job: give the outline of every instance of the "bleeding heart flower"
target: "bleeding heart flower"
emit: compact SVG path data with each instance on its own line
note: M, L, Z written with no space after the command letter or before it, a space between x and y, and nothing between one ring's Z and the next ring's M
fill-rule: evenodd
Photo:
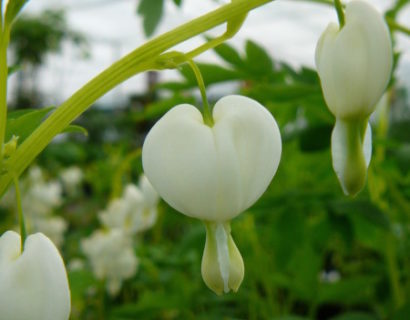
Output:
M235 270L235 282L230 271L235 269L229 261L242 261L230 234L229 221L254 204L267 188L277 170L281 154L281 141L279 129L272 115L259 103L247 97L232 95L219 99L213 110L214 125L210 127L204 123L201 113L192 105L184 104L176 106L167 113L156 123L147 136L143 148L142 157L144 170L147 177L162 198L175 209L188 216L213 223L207 227L207 245L205 249L202 267L203 278L209 287L218 293L232 289L236 291L243 279L243 265L238 267L241 271ZM218 265L212 272L207 272L212 261Z
M381 14L366 2L357 0L349 2L346 6L345 25L340 29L336 23L331 23L324 32L318 42L316 50L316 64L324 96L329 109L336 116L336 123L332 135L332 150L333 166L345 193L355 195L363 188L371 155L371 129L368 123L368 118L375 109L377 103L380 99L390 79L393 62L393 50L388 28Z
M53 243L47 237L40 233L32 234L26 238L23 251L21 254L21 236L11 230L0 236L0 318L4 320L65 320L69 318L70 310L70 294L66 271L62 258Z

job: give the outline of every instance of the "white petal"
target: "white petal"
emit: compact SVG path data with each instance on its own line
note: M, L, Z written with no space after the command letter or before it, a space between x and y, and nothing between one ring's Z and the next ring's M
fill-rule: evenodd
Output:
M187 215L205 220L220 221L230 220L253 204L267 188L278 166L281 153L281 143L279 130L273 117L265 108L255 101L242 96L228 96L218 101L213 110L215 125L211 128L204 124L201 113L192 105L180 105L175 107L162 117L151 130L144 143L142 156L144 170L149 180L164 200L177 210Z
M26 240L23 253L20 256L20 237L16 232L8 231L0 238L0 311L1 319L8 320L64 320L69 318L70 308L70 295L67 277L63 261L58 251L54 245L47 237L40 233L28 236Z

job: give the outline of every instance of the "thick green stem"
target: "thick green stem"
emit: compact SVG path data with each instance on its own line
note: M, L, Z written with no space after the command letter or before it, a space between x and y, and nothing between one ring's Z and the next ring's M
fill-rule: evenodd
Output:
M24 217L22 207L21 195L19 185L18 179L17 177L13 177L14 184L15 186L16 200L18 217L20 229L21 241L21 252L23 252L25 240L27 236L26 230Z
M211 127L215 124L214 123L212 115L209 104L207 99L205 86L202 75L199 68L198 67L193 61L194 60L188 60L188 63L193 71L195 75L201 95L203 104L203 115L204 123Z
M138 73L155 68L155 61L160 55L174 46L182 42L206 31L231 19L242 16L251 10L274 0L241 0L223 6L214 11L204 15L166 33L146 43L114 64L88 83L65 102L29 136L10 158L7 163L9 167L9 173L4 174L0 179L0 195L4 193L12 178L10 172L15 172L18 176L49 143L52 139L88 108L99 98L115 86Z
M345 19L342 5L340 0L334 0L334 4L337 14L340 26L340 29L342 29L345 24Z

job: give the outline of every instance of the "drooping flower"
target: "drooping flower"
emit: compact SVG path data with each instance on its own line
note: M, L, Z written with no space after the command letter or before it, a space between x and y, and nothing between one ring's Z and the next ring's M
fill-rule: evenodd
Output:
M331 22L320 38L316 50L316 64L325 100L329 109L337 119L332 135L332 150L333 166L345 193L354 195L362 189L365 183L367 168L370 162L371 148L371 129L368 123L368 119L382 95L390 79L393 62L392 45L388 28L380 13L365 1L357 0L348 3L346 7L345 19L346 23L341 30L336 23Z
M204 123L202 115L194 106L186 104L176 106L167 113L156 123L147 136L143 146L142 160L145 174L159 194L168 204L185 215L203 220L207 227L207 236L202 265L202 272L205 283L218 294L238 289L244 274L242 258L230 234L229 221L253 205L264 192L270 183L277 169L281 153L281 141L279 129L272 115L259 103L247 97L232 95L219 99L213 110L214 125L210 127Z
M26 239L23 252L21 253L21 242L20 235L12 231L8 231L0 237L0 318L4 320L68 320L70 312L70 292L64 263L58 251L52 242L47 237L40 233L29 235Z

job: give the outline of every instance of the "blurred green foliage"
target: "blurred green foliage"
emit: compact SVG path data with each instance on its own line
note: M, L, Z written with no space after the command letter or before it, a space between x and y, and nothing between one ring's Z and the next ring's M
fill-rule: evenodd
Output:
M409 92L393 82L388 91L386 103L372 120L374 136L372 161L369 169L367 186L357 198L344 197L332 168L330 154L330 135L334 121L325 104L316 72L307 67L295 68L270 56L263 47L249 39L242 53L226 43L214 49L221 60L220 64L198 63L208 89L223 83L235 84L235 92L254 98L264 105L277 119L283 138L282 158L277 174L267 191L257 203L232 222L232 233L243 256L245 264L245 279L239 291L219 297L207 289L201 278L200 267L206 232L201 222L182 216L162 201L158 220L153 229L138 237L136 250L140 263L137 275L124 283L122 291L114 299L105 293L104 283L95 279L89 267L78 270L68 268L72 297L72 319L264 319L287 320L320 319L347 320L410 319L410 187ZM180 67L181 81L158 83L150 99L140 98L141 105L130 105L125 109L90 109L77 122L89 132L88 137L74 132L51 144L39 158L37 163L56 176L61 168L74 164L80 166L85 174L85 180L78 195L62 206L59 212L70 224L62 250L67 265L76 258L83 258L79 242L99 226L96 213L108 204L115 172L129 153L141 146L145 135L156 120L175 105L182 103L198 104L199 98L193 90L198 86L189 66ZM142 170L140 161L136 160L125 174L123 182L136 181ZM6 230L14 223L9 215L0 214L1 231ZM152 25L145 27L148 35L156 27Z

